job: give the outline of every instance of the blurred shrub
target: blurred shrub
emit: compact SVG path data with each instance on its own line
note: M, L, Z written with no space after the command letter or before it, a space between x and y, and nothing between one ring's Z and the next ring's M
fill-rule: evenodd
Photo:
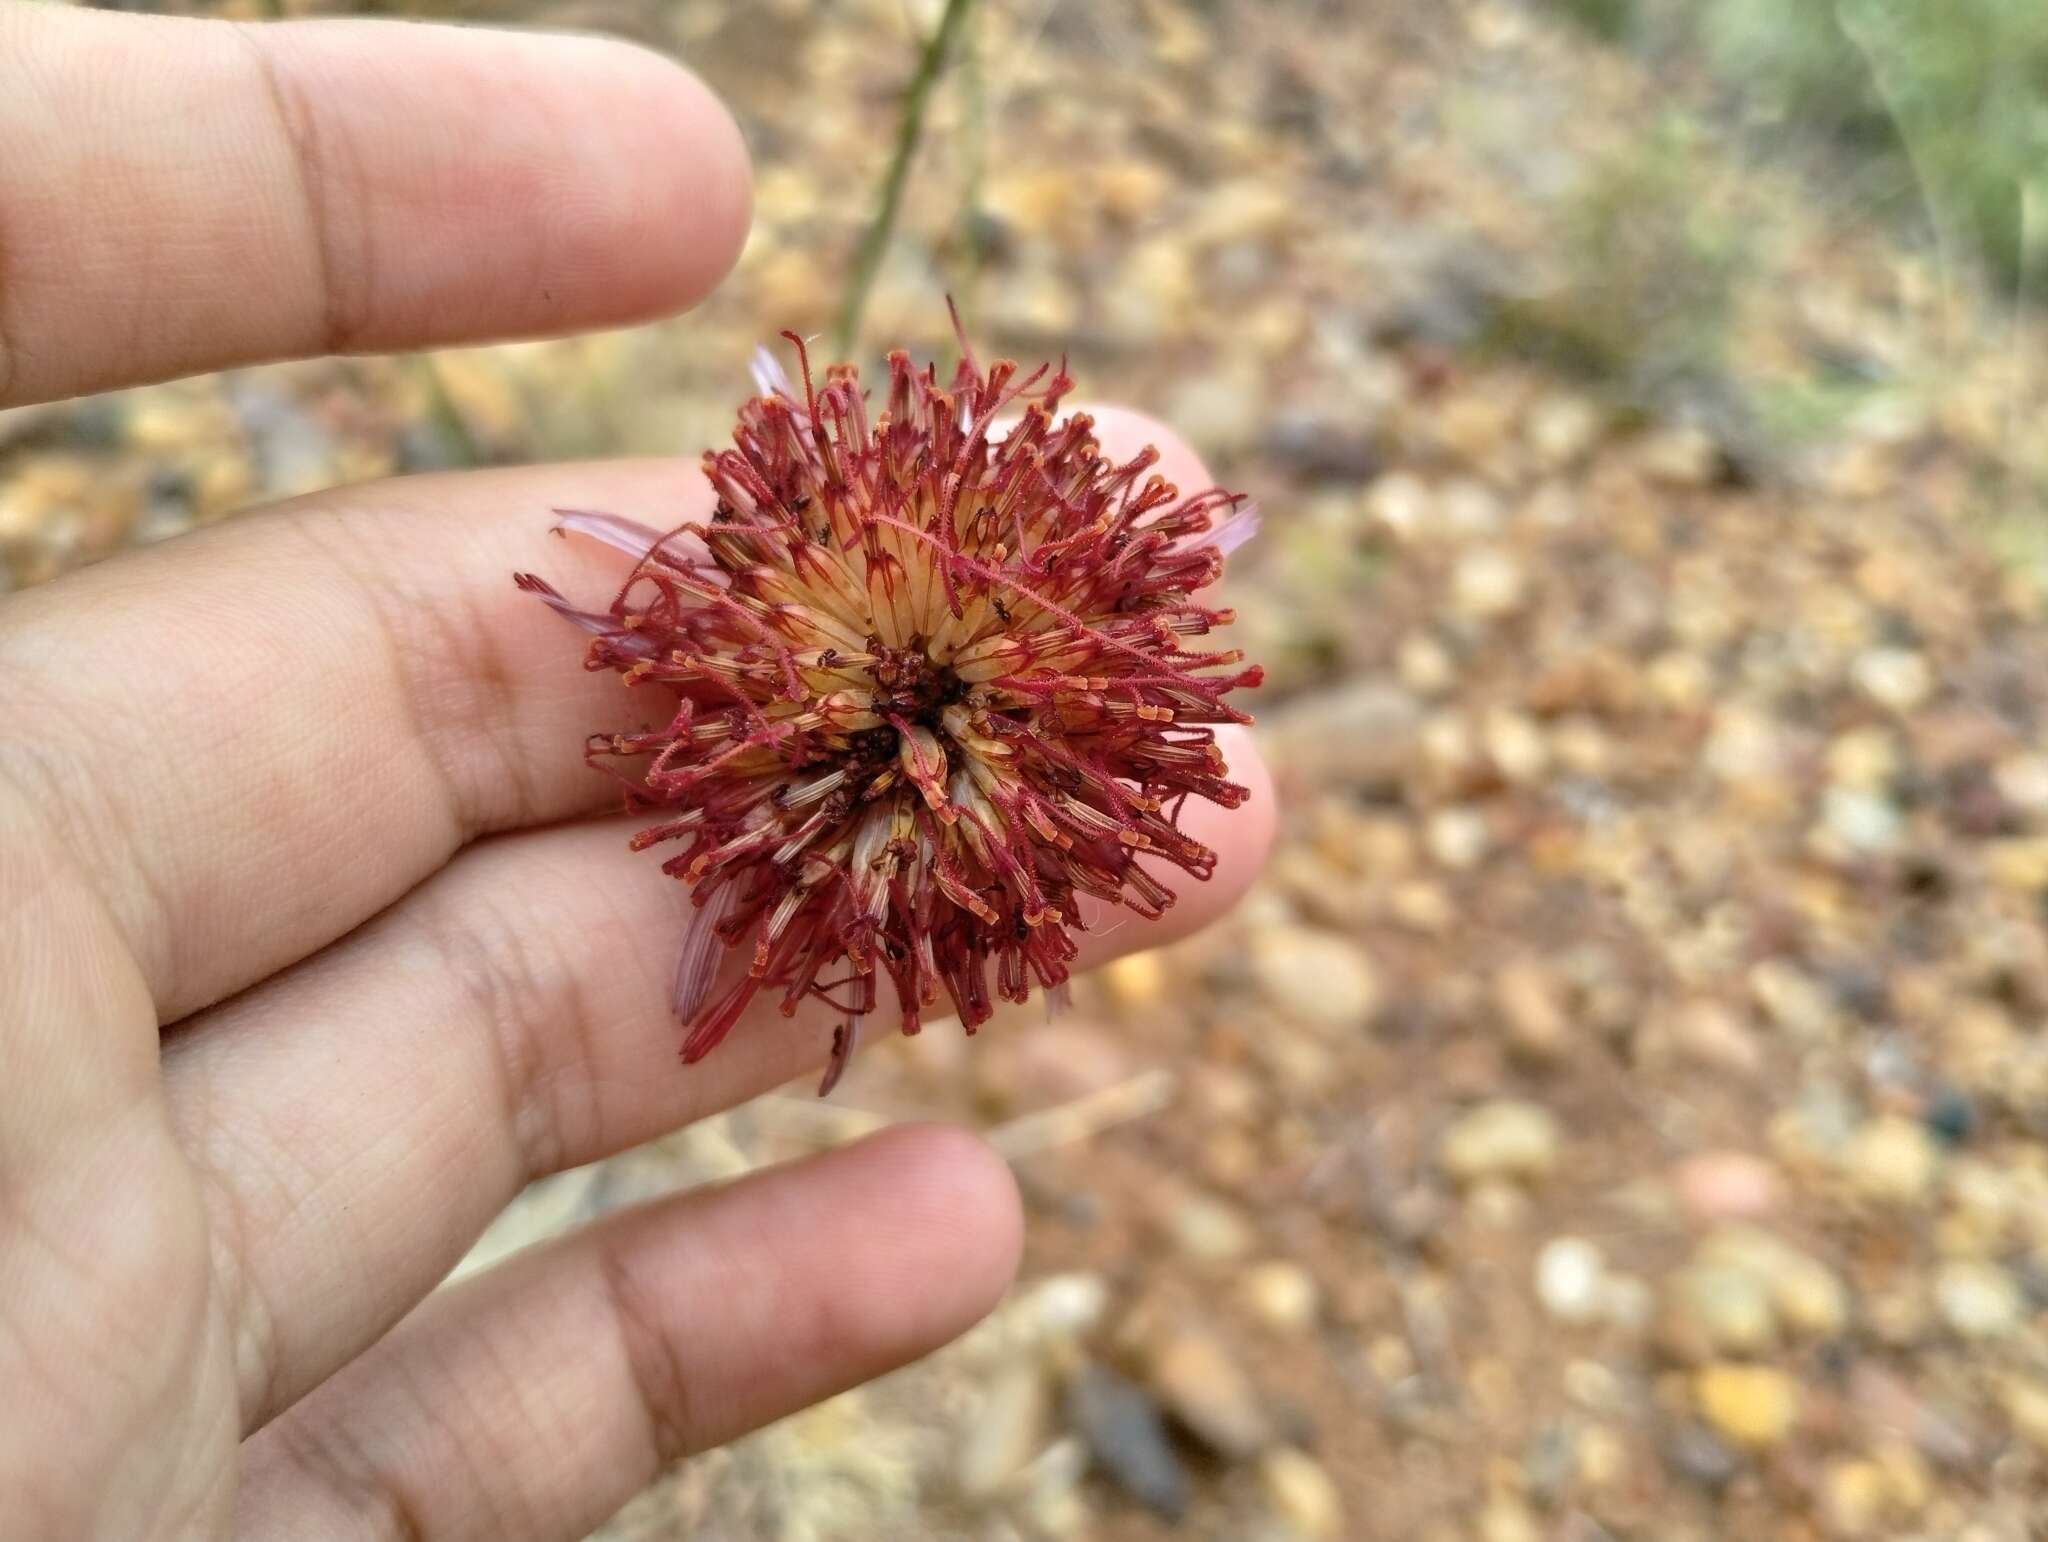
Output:
M1637 15L1636 0L1550 0L1552 7L1591 33L1610 42L1623 42L1633 34Z
M1495 319L1491 341L1501 348L1569 370L1639 405L1669 404L1670 397L1718 374L1746 251L1742 230L1712 195L1714 180L1693 125L1675 117L1592 165L1557 213L1558 281L1554 289L1504 303Z
M1902 150L1894 122L1862 51L1844 29L1833 0L1712 0L1699 8L1702 38L1720 74L1736 86L1750 117L1770 126L1793 126L1887 158Z
M1844 0L1839 4L1754 0L1717 0L1707 8L1707 42L1722 71L1790 123L1823 131L1855 150L1907 163L1919 183L1928 214L1951 245L1980 259L1999 280L2017 283L2030 267L2027 201L2048 212L2048 5L2041 0Z
M1748 120L1773 131L1794 130L1825 141L1850 159L1849 172L1885 185L1918 184L1925 210L1951 254L1974 260L2005 285L2016 284L2034 268L2048 218L2048 0L1548 0L1552 8L1609 40L1661 38L1688 31Z

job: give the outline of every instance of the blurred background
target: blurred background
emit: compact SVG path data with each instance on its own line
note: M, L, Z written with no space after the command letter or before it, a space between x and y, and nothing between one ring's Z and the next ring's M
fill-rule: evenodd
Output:
M948 358L947 291L986 354L1070 355L1082 391L1168 416L1268 518L1230 577L1244 643L1270 670L1256 710L1283 788L1283 835L1267 878L1217 932L1083 981L1066 1017L1012 1010L970 1044L944 1026L869 1053L827 1104L799 1088L526 1195L471 1263L618 1204L924 1116L982 1125L1014 1160L1032 1217L1023 1282L998 1316L931 1361L681 1468L601 1534L612 1541L882 1538L1498 1542L2048 1537L2048 611L2048 271L2048 9L2035 0L483 0L432 14L616 32L683 55L735 106L760 169L754 236L733 279L693 317L622 334L398 359L323 360L0 414L0 589L329 482L427 468L624 452L695 453L726 436L756 340L850 322L855 359L898 345ZM928 109L861 299L908 93ZM302 10L234 0L200 9L252 17Z

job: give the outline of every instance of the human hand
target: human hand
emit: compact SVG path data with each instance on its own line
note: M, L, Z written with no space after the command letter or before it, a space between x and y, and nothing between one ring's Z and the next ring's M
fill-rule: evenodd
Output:
M0 1459L10 1535L59 1538L576 1538L676 1458L926 1352L987 1310L1014 1270L1021 1220L1007 1169L967 1133L920 1127L617 1217L428 1296L494 1214L531 1178L604 1156L764 1090L824 1059L829 1027L760 1011L702 1066L680 1068L666 999L685 891L627 851L609 790L576 753L583 732L622 717L621 686L580 669L573 644L505 575L532 561L553 504L599 505L669 525L709 507L694 466L653 462L415 478L332 492L115 560L0 604L0 1382L10 1393ZM657 57L614 43L363 22L243 27L0 4L0 406L263 358L609 325L687 305L733 260L747 220L747 161L731 121L698 82ZM1228 756L1255 799L1235 814L1192 804L1188 827L1223 859L1160 923L1131 919L1088 938L1087 961L1179 937L1218 913L1249 880L1271 832L1270 788L1241 737ZM1156 424L1106 411L1102 437L1124 456L1155 440L1183 488L1210 480ZM605 557L554 543L548 569L604 587Z

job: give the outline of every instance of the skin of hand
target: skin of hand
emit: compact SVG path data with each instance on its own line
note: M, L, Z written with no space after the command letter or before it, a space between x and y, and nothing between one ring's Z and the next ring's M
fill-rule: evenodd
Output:
M0 1387L0 1484L11 1534L42 1539L572 1539L599 1523L664 1465L922 1354L989 1309L1018 1260L1020 1204L1005 1164L966 1131L919 1126L616 1216L439 1292L433 1287L524 1182L641 1142L817 1067L830 1039L824 1022L759 1014L702 1066L679 1068L665 994L686 899L680 886L625 851L611 791L579 761L582 734L626 717L619 683L581 670L575 643L506 577L540 561L571 590L602 591L615 566L544 534L551 505L602 506L667 527L708 507L695 466L667 460L426 477L334 490L115 560L0 603ZM615 42L365 21L237 26L0 2L0 406L258 360L575 330L673 312L704 294L737 255L749 214L749 164L732 119L674 63ZM1272 833L1272 791L1247 738L1225 744L1254 801L1233 815L1191 804L1190 825L1223 859L1160 923L1126 920L1092 935L1086 962L1181 937L1224 909L1255 873ZM1102 436L1121 455L1156 441L1183 489L1211 479L1160 425L1107 408Z

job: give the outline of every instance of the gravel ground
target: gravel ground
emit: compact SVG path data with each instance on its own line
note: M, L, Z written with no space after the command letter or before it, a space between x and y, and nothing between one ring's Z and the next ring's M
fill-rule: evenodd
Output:
M2039 321L1988 301L1791 163L1746 161L1660 124L1690 88L1511 4L1018 3L985 6L974 60L947 85L868 319L869 346L943 347L948 287L991 352L1070 352L1085 395L1138 402L1176 421L1268 518L1230 582L1248 645L1270 668L1260 727L1283 783L1283 835L1268 877L1217 933L1084 981L1065 1017L1012 1010L970 1044L944 1027L870 1053L824 1105L795 1090L527 1195L476 1260L619 1204L921 1116L984 1124L1013 1157L1032 1215L1025 1279L999 1316L932 1361L687 1466L612 1523L607 1538L1316 1539L1941 1538L2013 1542L2048 1532L2048 660ZM0 415L0 586L32 582L305 487L435 465L699 448L724 434L756 337L828 325L927 4L597 3L463 12L607 28L681 50L736 103L761 166L758 229L734 282L695 317L629 334L393 360L312 362Z

